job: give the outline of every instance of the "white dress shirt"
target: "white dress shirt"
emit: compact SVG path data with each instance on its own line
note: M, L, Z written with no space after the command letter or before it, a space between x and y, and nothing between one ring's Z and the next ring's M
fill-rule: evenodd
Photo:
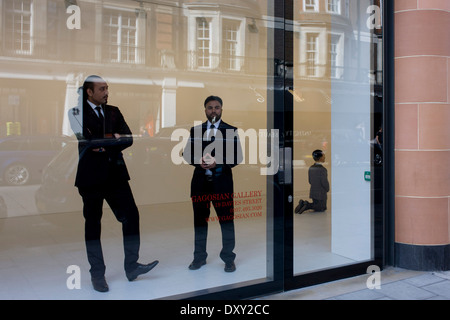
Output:
M92 107L94 111L97 115L98 116L99 116L98 111L95 109L99 106L97 106L88 100L87 99L88 104ZM101 112L104 117L104 112L102 107L100 105L101 109Z
M206 134L208 138L210 136L210 132L212 128L213 127L214 127L213 131L214 129L213 135L215 136L219 125L221 120L219 119L218 121L213 124L208 120L207 123L207 130ZM208 169L206 169L205 175L211 176L212 175L212 171Z

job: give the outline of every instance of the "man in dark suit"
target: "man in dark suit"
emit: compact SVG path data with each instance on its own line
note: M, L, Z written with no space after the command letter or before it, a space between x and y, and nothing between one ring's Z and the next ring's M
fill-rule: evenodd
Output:
M210 96L205 100L204 104L207 121L200 126L191 128L189 141L184 151L183 155L187 162L195 167L191 183L191 197L194 214L195 242L194 259L189 266L189 270L196 270L206 264L207 253L206 246L211 203L214 207L220 224L222 235L222 249L219 256L225 263L225 272L234 272L236 267L234 262L236 255L233 251L235 246L233 186L232 168L242 161L242 152L236 128L222 121L222 98L215 96Z
M309 178L309 182L311 186L310 191L310 198L314 201L311 203L307 201L301 200L295 209L295 213L302 214L304 211L312 209L317 212L321 212L326 211L327 207L327 193L330 189L328 180L327 175L327 169L322 165L325 161L325 155L322 150L316 150L312 153L315 164L310 167L308 173Z
M79 141L79 160L75 183L83 200L83 215L85 219L85 239L92 283L96 291L105 292L109 290L105 277L105 266L100 239L103 202L106 200L118 221L122 223L123 240L125 257L124 262L125 273L129 281L136 279L136 277L149 271L157 265L158 260L146 265L138 263L140 243L139 214L129 183L130 177L121 151L132 145L133 139L129 128L119 108L107 104L108 94L108 84L99 76L89 76L83 84L82 110L75 108L69 111L72 127Z

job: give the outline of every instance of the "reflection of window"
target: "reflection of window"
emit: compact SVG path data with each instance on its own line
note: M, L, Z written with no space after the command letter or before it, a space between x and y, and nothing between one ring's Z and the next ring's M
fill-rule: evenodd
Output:
M316 34L307 34L306 53L307 71L307 75L310 76L317 76L318 53L318 35Z
M304 0L304 10L307 11L319 11L318 5L318 1L316 0Z
M331 78L339 78L340 73L339 66L340 68L339 57L339 46L340 36L334 35L331 36L330 45L330 62L331 74Z
M137 30L137 18L135 12L123 12L111 10L111 11L105 13L104 33L108 47L105 53L105 58L112 62L118 62L133 63L137 62L137 40L136 36Z
M12 50L17 53L24 54L31 54L33 49L33 0L9 0L4 2L5 8L5 43L8 49Z
M341 8L340 10L341 4L341 0L327 0L327 8L328 12L334 13L336 14L340 14L341 12Z
M223 44L223 59L224 67L229 70L239 70L238 55L237 53L238 49L238 40L239 26L240 26L239 22L235 21L227 20L223 20L223 39L222 37Z
M211 47L211 33L210 22L203 18L198 18L197 21L197 63L198 67L210 68L211 64L211 55L210 57L211 50L210 45Z

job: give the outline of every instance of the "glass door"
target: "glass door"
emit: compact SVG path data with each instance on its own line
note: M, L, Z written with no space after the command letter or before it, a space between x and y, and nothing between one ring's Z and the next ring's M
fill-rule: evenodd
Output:
M380 213L375 204L380 200L378 193L382 164L381 67L382 61L381 2L366 0L358 1L344 0L301 0L293 2L292 24L288 30L292 44L292 86L285 89L292 97L292 107L285 111L292 116L292 130L286 131L286 139L292 143L292 206L286 213L286 225L292 225L292 231L287 240L292 242L292 248L286 243L287 252L286 279L293 279L292 283L311 283L310 273L327 274L326 270L359 266L360 271L375 263L375 225L380 223L378 217Z

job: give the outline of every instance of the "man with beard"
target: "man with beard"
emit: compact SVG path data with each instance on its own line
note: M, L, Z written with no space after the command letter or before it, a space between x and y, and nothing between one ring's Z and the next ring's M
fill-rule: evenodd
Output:
M235 261L236 254L233 252L235 245L233 190L233 183L232 168L242 161L242 152L236 128L222 121L222 109L223 103L221 97L211 96L205 100L204 104L207 121L200 126L191 128L189 140L183 154L187 162L195 167L191 183L191 194L194 216L195 240L193 261L189 266L189 270L197 270L206 264L207 253L206 248L211 202L214 207L220 224L222 235L222 249L219 256L225 263L225 272L232 272L236 270ZM218 199L231 199L226 201Z

